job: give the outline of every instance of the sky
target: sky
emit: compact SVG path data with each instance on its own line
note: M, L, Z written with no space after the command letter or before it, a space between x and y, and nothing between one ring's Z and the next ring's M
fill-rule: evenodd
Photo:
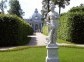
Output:
M34 12L35 8L37 8L39 12L40 13L41 13L42 5L42 0L19 0L21 7L25 13L26 14L22 17L26 18L30 18ZM63 8L61 11L61 13L66 12L69 10L70 10L70 8L77 6L79 6L82 2L84 5L84 0L70 0L70 5L66 6L64 10ZM56 10L54 10L58 12L58 6L56 6ZM0 0L0 1L1 1L2 0ZM8 6L9 6L9 5L8 4Z
M30 18L31 16L34 12L37 7L38 10L40 14L41 12L42 6L42 2L41 4L42 0L24 0L26 1L22 0L19 0L22 8L25 13L24 19L25 18Z

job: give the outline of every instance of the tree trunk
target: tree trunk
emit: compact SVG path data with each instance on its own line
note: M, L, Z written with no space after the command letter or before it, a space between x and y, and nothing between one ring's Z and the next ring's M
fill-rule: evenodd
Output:
M59 16L61 12L61 7L59 5Z
M49 8L49 4L50 0L48 0L48 13L50 11Z

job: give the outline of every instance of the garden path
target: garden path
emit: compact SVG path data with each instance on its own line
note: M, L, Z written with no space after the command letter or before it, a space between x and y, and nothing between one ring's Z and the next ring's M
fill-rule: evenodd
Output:
M37 32L33 35L28 37L32 37L32 38L29 44L27 45L32 46L46 46L47 43L46 38L48 37L39 32ZM57 43L58 46L75 46L84 47L84 43L83 45L77 44L73 44L61 43Z
M46 36L39 32L35 32L37 33L34 33L34 35L30 36L27 37L32 37L32 38L29 44L27 45L32 46L45 46L46 44Z

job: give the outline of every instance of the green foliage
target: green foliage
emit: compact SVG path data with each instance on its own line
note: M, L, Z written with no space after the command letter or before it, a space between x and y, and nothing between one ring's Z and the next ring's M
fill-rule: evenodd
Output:
M69 32L70 25L69 27L68 22L68 14L64 13L66 14L62 14L60 17L60 21L59 19L60 23L60 26L58 30L58 37L59 39L68 40L70 39Z
M73 7L73 8L68 11L70 12L84 12L84 6L76 6L78 7Z
M70 31L71 40L70 38L71 42L84 44L84 13L82 12L83 13L77 12L79 13L70 13L69 16L69 20L68 20L70 24L68 24L72 27L68 30Z
M84 7L82 3L80 6L74 7L72 9L71 8L67 14L62 14L60 20L61 25L60 25L58 37L64 40L70 41L74 43L83 43L84 45L84 38L83 40L84 35L83 31L84 33L83 25L84 27ZM62 31L61 32L61 30L62 30Z
M58 4L59 10L59 15L61 12L61 8L65 8L65 6L70 4L70 0L52 0L57 6Z
M22 16L24 12L22 10L18 0L10 0L9 4L10 6L10 8L8 12L10 14L18 15L16 16L22 17Z
M1 13L0 18L0 46L10 46L23 45L29 42L30 38L27 37L27 35L31 35L33 32L32 28L30 27L28 23L27 23L22 19L16 16L10 15L2 15Z
M69 1L71 0L52 0L55 4L60 5L62 7L64 7L64 4L68 4L66 5L70 4Z
M50 10L49 9L49 1L51 0L42 0L42 6L43 4L42 8L41 12L42 11L43 18L46 18L47 14Z
M58 37L64 40L65 40L75 43L82 43L80 44L84 43L84 13L83 12L79 13L81 12L70 12L72 13L68 12L70 13L65 14L60 17L60 27L58 33Z
M48 35L48 27L45 23L42 29L42 33L45 35Z

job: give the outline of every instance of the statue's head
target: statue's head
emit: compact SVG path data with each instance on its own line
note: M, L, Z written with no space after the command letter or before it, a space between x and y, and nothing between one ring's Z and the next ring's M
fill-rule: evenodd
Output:
M55 8L54 2L50 1L49 4L50 2L49 6L50 4L50 10L54 10Z
M42 5L46 5L46 2L44 1L43 0Z

